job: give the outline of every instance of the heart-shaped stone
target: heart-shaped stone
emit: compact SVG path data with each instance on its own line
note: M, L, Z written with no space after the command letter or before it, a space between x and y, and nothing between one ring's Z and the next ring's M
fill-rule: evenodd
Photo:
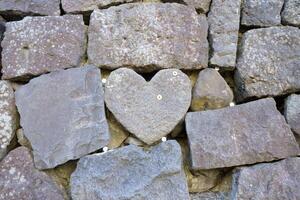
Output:
M177 69L168 69L159 71L152 79L149 83L145 79L134 71L127 68L121 68L112 72L108 78L105 88L105 101L108 108L114 115L119 122L130 132L147 144L151 144L170 133L174 128L184 117L191 103L191 83L187 75Z

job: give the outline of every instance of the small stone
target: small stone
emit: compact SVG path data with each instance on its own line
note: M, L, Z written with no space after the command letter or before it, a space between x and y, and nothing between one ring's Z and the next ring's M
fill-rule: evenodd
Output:
M299 188L300 176L300 158L290 158L277 162L271 163L267 163L259 164L247 167L242 167L237 169L234 175L233 187L232 191L232 195L231 199L242 199L244 200L253 199L288 200L293 200L300 199L300 192Z
M16 132L18 142L20 145L32 150L32 149L31 145L29 141L24 134L24 132L22 128L20 130L19 128Z
M30 0L32 1L24 0L0 0L0 14L5 17L11 18L12 17L18 19L20 19L25 16L30 15L60 15L60 0Z
M189 79L184 73L177 69L168 69L159 71L152 79L149 83L145 79L134 71L127 68L120 68L120 69L113 71L108 78L105 87L105 101L108 108L122 125L130 132L147 144L151 144L159 140L163 137L169 134L184 117L190 106L191 98L191 84ZM173 71L178 74L174 76Z
M221 67L225 69L234 69L236 64L236 58L238 38L240 19L240 10L241 0L212 0L210 11L208 15L209 33L209 39L211 47L211 51L212 55L210 59L210 65Z
M66 68L75 67L79 65L84 57L86 38L86 28L83 22L82 16L78 15L66 15L62 16L30 17L25 17L22 21L7 22L5 36L2 42L3 51L2 52L2 67L3 79L28 79L28 77L36 76L41 74Z
M124 141L124 144L130 145L131 144L132 145L141 146L145 146L147 145L138 139L134 137L130 136Z
M186 115L186 129L190 147L191 159L191 166L193 170L222 168L255 163L259 162L270 161L296 155L300 152L299 148L294 136L284 118L277 109L274 99L270 98L266 98L248 103L211 111L191 112Z
M233 100L233 93L231 89L223 78L216 70L212 69L205 69L200 72L196 83L193 89L192 101L191 108L194 111L206 110L211 109L216 109L225 107L229 105Z
M179 4L173 3L133 3L107 8L109 9L96 10L92 13L89 28L89 37L88 54L89 62L101 68L114 69L124 66L144 72L148 72L166 68L189 69L199 69L207 67L208 61L207 21L204 14L198 15L194 8Z
M261 27L272 26L280 25L281 23L281 15L280 15L284 2L284 0L244 0L242 7L242 11L241 24L247 26L257 26Z
M283 10L281 14L282 22L289 25L296 26L300 27L300 1L298 0L285 0L285 2Z
M227 200L231 199L228 197L230 196L229 193L217 192L203 192L205 193L200 193L190 194L190 196L191 200Z
M11 85L8 81L0 81L0 160L6 155L8 148L8 147L15 135L15 132L17 128L18 124L18 117L16 108L15 103L15 98L13 89Z
M35 164L37 168L42 169L53 168L70 160L77 159L85 155L100 149L108 144L109 140L108 124L106 120L104 108L103 93L100 71L97 67L90 66L62 70L43 75L33 79L27 84L16 91L16 102L21 118L21 126L23 127L24 133L32 145Z
M75 172L71 175L71 195L74 200L94 199L111 200L127 199L136 200L151 200L155 199L172 200L189 200L188 190L181 163L182 163L181 152L179 144L174 140L161 143L147 150L141 148L134 145L124 147L102 154L94 154L81 158L77 165Z
M293 94L286 99L285 104L284 114L288 124L289 124L293 132L299 135L300 137L300 95Z
M106 8L110 6L113 6L117 4L134 2L137 0L95 0L94 0L61 0L63 10L67 13L84 13L91 12L96 9L101 8Z
M300 90L300 30L295 27L281 26L283 27L274 27L250 30L246 32L243 36L240 55L237 62L237 69L235 73L235 76L237 100L239 101L255 97L255 98L259 98L267 96L273 96L282 95Z
M64 192L61 187L54 182L46 173L35 169L32 158L28 149L24 147L20 147L10 152L0 163L0 187L1 191L0 196L0 200L18 200L22 199L39 200L41 199L46 200L64 200Z

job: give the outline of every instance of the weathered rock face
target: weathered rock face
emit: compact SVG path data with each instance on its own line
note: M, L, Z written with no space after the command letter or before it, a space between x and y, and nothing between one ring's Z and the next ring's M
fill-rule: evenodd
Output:
M259 97L280 95L300 90L300 29L293 27L270 27L272 28L267 28L251 30L245 33L242 40L241 53L237 63L237 68L235 76L235 80L237 89L238 100L242 100L247 98L254 97L259 98Z
M274 163L268 163L260 164L248 167L243 167L237 170L234 176L232 195L231 199L246 199L244 200L253 199L280 200L287 199L300 199L300 189L299 191L300 173L299 169L300 167L300 158L290 158Z
M12 87L10 83L6 81L0 81L0 161L6 154L8 145L9 145L15 134L15 132L17 128L17 109L16 111L14 92Z
M24 78L31 76L39 75L43 73L54 71L60 69L78 66L82 59L85 51L86 35L86 28L83 22L82 16L76 15L66 15L64 16L29 17L27 17L20 21L10 22L6 22L6 30L4 39L2 42L3 51L2 52L2 67L3 79Z
M101 148L108 144L109 140L109 135L107 122L105 116L104 110L103 91L101 81L100 70L95 67L89 66L58 71L47 74L34 79L16 91L16 102L21 118L21 125L24 129L24 133L32 145L35 164L38 169L52 168L69 160L76 159Z
M205 69L200 72L196 83L193 89L192 101L191 108L194 111L214 109L216 109L228 106L233 100L233 94L231 89L223 78L216 70L212 69Z
M209 33L209 38L211 49L212 55L210 59L210 64L228 69L234 69L236 62L236 57L237 49L238 35L240 19L240 8L241 0L212 0L210 11L208 15Z
M251 26L262 26L260 27L271 26L280 25L281 23L281 18L280 14L284 3L284 0L244 0L242 7L242 12L241 23L242 25Z
M300 136L300 95L297 95L293 94L286 99L285 104L284 114L287 121L293 131L294 132Z
M207 13L209 11L210 3L211 5L211 0L182 0L182 2L194 8L201 13ZM175 1L169 0L161 0L164 2L173 2Z
M123 66L133 68L140 71L147 72L159 69L166 68L201 69L207 66L208 59L207 24L205 15L198 15L196 11L190 7L173 3L137 3L123 5L102 10L95 10L91 16L89 31L88 57L90 63L103 68L114 69Z
M266 161L269 161L299 154L299 148L297 143L284 118L276 108L276 103L272 98L268 98L228 108L210 111L205 111L188 113L186 117L186 128L189 141L192 162L190 166L194 169L206 169L228 167Z
M128 3L136 1L137 0L62 0L62 7L65 12L70 13L78 13L91 12L96 9L100 8L104 8L110 6L123 3Z
M218 192L214 193L216 192L206 192L204 193L200 193L190 194L190 196L191 200L229 200L229 195L228 193Z
M114 115L119 122L130 132L147 144L151 144L157 141L171 132L175 127L184 117L190 105L191 99L191 84L189 79L184 73L177 69L168 69L159 71L152 79L150 82L146 82L144 78L132 70L126 68L122 68L112 72L108 78L105 87L105 101L108 108Z
M8 154L0 163L0 200L7 200L28 199L37 200L41 199L48 200L64 200L62 189L57 185L54 182L46 173L38 170L34 168L33 160L28 149L24 147L19 147Z
M110 200L129 199L136 200L140 199L149 200L155 199L174 200L189 200L188 190L181 164L182 163L180 147L176 141L167 141L156 146L146 151L134 145L124 147L102 154L97 154L91 155L81 158L74 173L71 175L71 192L73 200L96 199Z
M6 21L0 16L0 42L2 42L4 36L5 28L6 30L5 25ZM2 66L1 61L1 60L2 54L1 56L2 48L0 44L0 68Z
M30 0L32 1L24 0L0 0L0 14L4 16L11 17L22 17L28 15L60 15L60 0Z
M282 22L285 24L296 26L300 26L300 4L299 0L285 0L284 8L281 14Z

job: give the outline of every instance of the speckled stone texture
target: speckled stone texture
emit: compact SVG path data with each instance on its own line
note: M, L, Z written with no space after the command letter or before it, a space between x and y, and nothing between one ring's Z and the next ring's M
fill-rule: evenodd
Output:
M247 31L243 36L240 52L240 55L237 62L237 69L235 73L236 91L237 100L239 101L251 98L259 98L267 96L274 96L286 94L295 91L300 91L300 32L299 28L286 26L287 27L272 27Z
M257 199L258 200L264 199L265 200L295 200L300 199L300 192L299 188L300 178L300 158L294 157L296 158L290 158L277 162L271 163L267 163L246 167L242 167L237 169L234 175L233 187L232 192L232 199L247 200Z
M13 138L15 134L16 129L18 125L17 124L18 119L17 114L17 109L16 111L14 92L12 87L10 83L6 81L0 81L0 160L5 156L7 152L7 148Z
M60 69L78 66L81 62L85 53L86 33L86 28L83 22L82 16L78 15L67 15L63 16L30 17L25 17L22 21L7 22L5 36L2 42L3 51L2 52L2 67L3 79L25 79L29 77Z
M286 123L284 118L277 109L274 99L270 98L266 98L248 103L222 109L210 111L192 112L187 114L186 119L186 129L190 147L191 157L191 165L192 169L207 169L229 167L273 160L284 158L299 154L299 147L289 127Z
M191 84L189 78L184 73L177 69L168 69L159 71L152 79L149 83L141 76L132 70L127 68L120 68L120 69L113 71L108 78L105 87L105 101L106 105L116 118L128 131L132 133L138 138L147 144L151 144L159 140L171 132L175 127L184 117L190 105L191 99Z
M0 163L0 200L60 200L64 200L64 194L62 189L44 172L35 169L32 158L28 149L24 147L19 147L9 153Z
M129 67L144 72L148 72L165 68L195 69L199 69L207 67L208 59L207 23L205 15L198 15L194 8L179 4L171 3L136 3L123 5L101 10L96 10L92 13L89 28L89 37L88 54L89 62L102 68L113 69L121 67Z
M182 3L186 3L185 4L194 8L199 12L202 13L207 13L209 10L211 2L211 0L182 0ZM164 2L172 2L172 0L161 0ZM177 2L179 2L178 0Z
M247 26L256 26L263 27L280 25L281 23L281 12L284 2L284 0L244 0L242 6L241 24Z
M296 26L300 27L300 1L298 0L285 0L284 8L281 14L281 16L283 24L287 24L289 25Z
M289 124L294 133L298 134L299 137L300 135L300 95L292 94L285 100L284 114L288 124Z
M12 17L23 17L27 15L60 15L60 0L0 0L0 15L11 18Z
M230 196L229 193L221 192L205 192L203 193L196 193L190 194L190 196L191 200L227 200L231 199L228 197Z
M134 145L124 147L102 154L97 154L91 155L81 158L74 173L71 175L71 192L73 200L99 199L106 200L118 200L122 199L139 200L151 200L155 199L170 200L189 200L188 190L183 170L181 165L182 161L180 147L176 141L167 141L151 148L145 151L141 148Z
M209 39L211 50L211 57L209 61L211 65L221 67L228 70L229 69L231 70L235 68L236 60L237 48L239 27L240 21L240 10L241 0L212 0L210 11L208 15L209 33Z
M21 125L24 130L24 134L30 142L33 149L34 161L37 168L42 169L53 168L70 160L77 159L85 155L95 151L107 145L109 141L108 125L106 120L104 108L103 93L100 72L98 68L90 66L68 69L54 72L34 78L27 84L23 86L16 91L16 102L21 118Z

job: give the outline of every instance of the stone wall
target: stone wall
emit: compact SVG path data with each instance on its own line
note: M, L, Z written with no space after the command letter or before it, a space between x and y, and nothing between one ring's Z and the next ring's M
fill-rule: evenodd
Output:
M61 200L65 199L84 200L300 200L300 148L300 0L191 0L171 1L148 0L146 2L131 0L0 0L1 77L0 86L0 200Z

